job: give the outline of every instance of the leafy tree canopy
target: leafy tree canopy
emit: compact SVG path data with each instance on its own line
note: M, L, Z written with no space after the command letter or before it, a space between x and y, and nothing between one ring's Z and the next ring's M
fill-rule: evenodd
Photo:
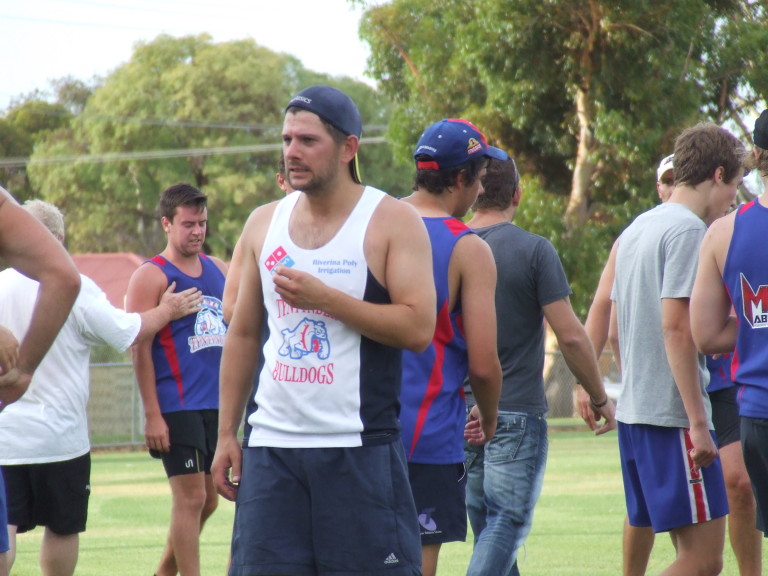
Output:
M389 117L389 105L369 86L344 78L332 78L305 69L294 57L273 52L249 40L215 43L206 35L177 38L163 35L150 42L137 44L131 60L119 67L91 91L70 81L59 93L61 108L75 112L66 126L50 132L37 142L28 170L32 181L41 191L44 198L60 206L67 216L69 245L73 251L132 251L149 256L166 244L155 209L162 189L182 180L198 187L209 196L208 251L227 259L251 210L281 195L275 183L284 108L292 95L307 85L322 83L333 84L351 94L361 111L367 136L379 136ZM408 166L394 163L387 144L362 144L361 158L363 177L381 187L408 179Z
M436 3L425 0L398 0L376 5L358 0L366 8L360 35L371 44L370 71L382 91L396 103L389 134L398 153L405 156L425 126L443 117L464 117L478 125L495 144L508 150L516 159L532 190L522 202L521 225L529 212L525 204L533 199L542 209L555 210L559 224L531 230L551 238L559 250L574 288L576 308L583 316L612 241L632 216L656 202L655 168L661 158L672 151L674 139L681 129L704 119L751 129L740 118L753 115L766 86L768 31L764 24L766 0L677 0L670 2L639 0L451 0Z

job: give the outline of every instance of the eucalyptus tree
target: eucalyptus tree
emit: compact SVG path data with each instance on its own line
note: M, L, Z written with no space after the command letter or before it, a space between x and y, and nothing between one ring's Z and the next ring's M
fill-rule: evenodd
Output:
M38 143L29 170L44 196L62 207L69 215L71 248L76 251L133 251L148 255L165 245L155 209L162 189L182 180L201 188L209 197L208 251L227 258L251 209L280 195L274 179L280 150L283 110L292 95L310 83L334 83L348 90L359 102L365 123L385 124L389 108L370 86L342 78L330 78L305 69L295 57L270 51L249 39L215 44L208 35L175 38L163 35L150 42L137 44L131 59L115 69L87 98L81 110L66 127ZM362 153L364 174L391 175L393 163L388 147L374 151L372 165Z
M440 117L463 116L478 124L495 144L512 152L526 176L528 196L518 217L525 223L547 226L535 231L551 238L560 250L572 281L582 290L577 299L582 314L594 288L602 259L615 236L634 214L655 202L654 169L661 157L671 152L675 136L684 127L701 120L739 121L746 108L765 93L768 28L764 26L765 0L751 2L732 0L503 0L446 0L437 4L426 0L394 0L385 3L357 2L367 6L360 33L371 46L369 71L382 91L396 102L389 133L398 151L404 155L422 128Z

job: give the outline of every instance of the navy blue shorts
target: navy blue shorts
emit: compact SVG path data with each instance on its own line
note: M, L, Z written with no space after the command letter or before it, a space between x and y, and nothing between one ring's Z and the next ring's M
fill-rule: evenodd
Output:
M5 476L8 508L8 524L18 526L18 533L23 533L33 529L37 526L45 526L58 535L70 535L84 532L86 528L88 505L90 493L90 479L91 461L90 452L70 460L57 462L3 466L3 472Z
M288 574L296 576L348 576L365 574L371 576L417 576L421 574L421 550L416 512L408 482L404 450L400 438L387 444L348 448L289 448L251 447L244 449L242 475L237 496L229 576Z
M408 462L409 479L418 515L422 545L439 544L456 541L466 542L467 526L466 491L467 477L465 463L440 465Z
M721 464L719 457L707 467L694 472L692 468L693 463L688 452L692 447L687 429L637 424L618 423L620 455L629 523L633 526L652 526L655 532L661 532L722 517L729 513ZM715 441L714 431L709 431Z

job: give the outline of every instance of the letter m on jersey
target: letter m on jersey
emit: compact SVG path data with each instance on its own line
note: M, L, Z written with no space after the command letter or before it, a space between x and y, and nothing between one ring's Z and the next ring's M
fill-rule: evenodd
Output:
M748 321L752 328L768 328L768 285L761 285L755 292L742 272L740 276L744 318Z

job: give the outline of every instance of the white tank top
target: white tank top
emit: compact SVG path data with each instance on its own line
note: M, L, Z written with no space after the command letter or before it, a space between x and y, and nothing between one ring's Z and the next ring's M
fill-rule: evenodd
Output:
M304 249L294 244L289 235L289 218L302 193L291 193L277 205L259 257L259 266L270 335L264 346L264 364L255 398L257 408L248 419L253 428L248 446L297 447L341 447L360 446L362 430L360 380L360 351L361 335L322 311L298 309L290 306L275 292L271 271L280 264L310 273L330 286L363 301L369 269L364 254L365 234L372 214L385 194L376 188L366 187L357 204L336 235L325 245L317 249Z

